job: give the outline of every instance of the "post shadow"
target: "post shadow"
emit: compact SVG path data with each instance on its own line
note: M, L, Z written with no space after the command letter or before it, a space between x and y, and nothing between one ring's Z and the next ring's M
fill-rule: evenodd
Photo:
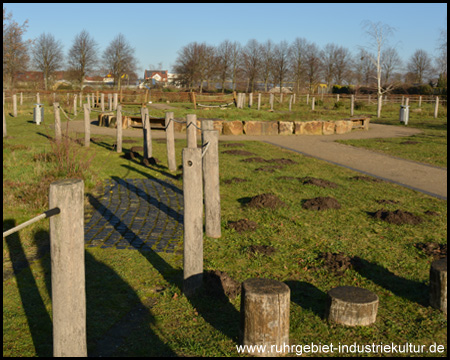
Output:
M283 282L290 288L291 292L291 300L304 309L311 310L314 314L322 319L325 319L327 301L328 295L311 284L303 281L288 280Z
M424 283L406 279L396 275L380 265L373 263L356 256L351 259L354 270L361 275L372 281L378 285L409 301L415 302L420 305L425 306L429 306L429 292L428 288Z

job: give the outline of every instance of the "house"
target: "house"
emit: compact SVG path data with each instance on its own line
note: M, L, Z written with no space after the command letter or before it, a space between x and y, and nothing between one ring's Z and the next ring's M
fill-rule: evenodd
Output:
M168 71L166 70L145 70L144 76L144 80L147 81L154 80L161 83L166 84L168 83Z

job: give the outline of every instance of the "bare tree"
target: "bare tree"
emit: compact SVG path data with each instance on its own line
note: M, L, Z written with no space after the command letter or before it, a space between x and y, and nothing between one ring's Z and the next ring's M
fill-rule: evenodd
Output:
M86 76L90 71L92 71L97 64L98 58L97 56L98 52L98 46L94 39L92 38L86 30L82 30L79 34L76 35L72 46L68 54L68 60L69 68L75 75L75 76L80 83L80 87L83 88L83 83Z
M115 85L116 83L119 90L121 87L121 81L122 77L128 76L136 71L137 61L134 55L135 49L128 43L123 34L118 34L111 42L104 52L103 57L104 64L107 70L113 75Z
M382 78L382 52L384 49L390 36L392 36L395 29L388 25L380 22L375 23L368 21L364 21L363 26L370 40L369 47L367 48L374 50L376 55L372 55L362 47L363 50L375 66L376 70L377 90L378 103L377 110L377 117L381 118L382 95L392 89L393 85L390 84L384 89L381 82Z
M381 60L382 69L385 75L381 77L385 84L389 84L392 77L395 71L401 67L402 61L397 52L395 48L389 47L383 52Z
M354 71L353 76L358 88L362 85L366 86L370 86L372 85L376 86L376 70L375 66L371 60L372 55L368 56L367 52L361 49L360 49L359 53L355 56L354 65Z
M242 54L242 65L243 71L246 77L248 82L247 91L253 92L255 83L259 72L261 61L261 57L260 48L258 42L254 39L250 39L244 48Z
M225 83L229 77L231 72L232 62L232 49L233 45L229 40L225 40L218 46L217 51L218 75L221 83L222 94L225 90Z
M199 62L198 45L196 41L185 46L179 51L174 67L175 72L179 75L177 81L183 86L188 87L191 92L198 80L198 66Z
M260 45L261 61L260 79L264 82L264 91L267 92L268 90L268 84L271 74L273 66L273 58L274 46L271 40L267 40L265 43Z
M296 89L297 93L300 93L300 89L302 84L303 84L306 71L306 58L307 40L303 38L296 38L291 46L290 53L290 61L291 73L296 85Z
M29 57L27 49L28 45L30 45L31 41L24 41L22 37L26 30L28 25L28 20L21 25L12 19L12 13L6 14L6 9L3 7L3 79L7 89L10 89L14 87L14 83L17 73L26 69L29 61Z
M282 41L274 47L273 56L273 71L272 69L273 76L276 81L274 85L278 84L280 88L280 93L282 93L283 83L288 74L289 68L289 61L290 49L288 44L286 41Z
M233 42L230 49L231 55L231 68L232 86L232 90L235 91L236 89L236 83L239 70L239 65L242 49L242 45L238 42Z
M439 54L436 61L437 63L437 67L439 70L440 75L444 77L446 80L447 76L447 29L441 29L440 36L438 43L438 48Z
M329 88L332 82L335 77L336 70L337 56L338 46L332 43L325 44L325 46L321 54L323 69L323 76L326 83Z
M337 85L342 85L345 80L349 84L349 78L351 75L351 69L353 64L352 59L351 52L346 48L341 46L336 49L335 54L335 63L334 80Z
M433 69L431 59L426 51L420 49L415 51L413 55L411 56L407 65L407 69L410 73L414 74L415 80L417 83L422 84L431 74Z
M51 75L57 70L62 68L64 56L63 55L63 47L61 42L56 40L53 35L43 33L36 39L34 45L32 49L33 59L34 66L39 70L43 72L44 82L44 89L47 90L49 86L50 80Z
M305 73L307 80L309 84L309 91L312 92L316 85L320 82L321 72L321 68L322 66L320 56L320 51L315 43L310 43L306 45L305 58Z

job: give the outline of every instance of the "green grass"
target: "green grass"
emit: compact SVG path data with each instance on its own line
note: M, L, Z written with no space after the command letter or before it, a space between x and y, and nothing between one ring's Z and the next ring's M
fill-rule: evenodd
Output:
M260 142L246 142L239 149L250 151L264 158L288 158L297 162L271 173L254 171L263 164L240 162L246 157L221 153L229 149L219 144L220 158L222 233L221 239L204 238L204 269L224 271L239 282L252 277L263 277L285 282L291 288L290 333L291 344L372 344L447 344L446 318L428 305L429 268L433 259L415 248L413 244L420 242L446 243L447 229L447 202L386 182L377 183L354 180L355 172ZM238 337L240 297L222 303L203 294L189 299L181 293L182 271L182 255L108 249L86 248L87 324L89 353L93 354L98 343L127 313L141 304L153 303L140 313L141 321L111 353L115 356L235 356ZM3 281L3 356L52 356L50 276L51 272L49 254L40 257L49 241L48 221L44 220L28 227L19 233L3 239L4 273L10 271L14 262L18 274ZM22 113L18 118L7 117L8 136L3 143L3 230L7 229L36 215L46 209L47 182L62 176L54 162L40 160L43 153L51 153L49 141L43 134L51 135L52 131L28 122L31 115ZM92 135L97 139L91 145L84 159L94 156L89 169L81 173L86 185L85 192L95 194L103 181L114 176L121 178L167 177L165 143L153 141L153 153L160 161L161 167L147 168L135 161L126 159L112 150L113 138ZM380 299L377 321L372 326L351 328L328 324L323 317L327 290L340 285L360 286L376 293ZM326 270L317 255L328 250L362 258L367 266L362 270L349 269L341 276ZM394 225L375 220L367 214L383 208L391 210L401 209L423 217L424 223L417 225ZM243 205L250 197L269 192L276 195L288 205L277 209L252 209ZM301 208L303 200L320 196L332 196L342 205L341 209L316 212ZM279 176L314 177L329 180L339 185L336 189L304 185L294 180L279 180ZM240 234L228 227L228 222L244 218L257 222L259 227L253 232ZM273 246L277 251L272 256L250 255L247 248L256 244ZM186 141L176 141L177 164L181 164L181 151ZM222 182L233 177L246 178L247 182L227 185ZM384 199L398 201L395 205L381 205L376 201ZM436 211L438 216L424 215L427 210ZM177 186L182 187L182 180L172 180ZM30 267L22 267L27 258L31 263ZM135 144L124 144L125 151Z

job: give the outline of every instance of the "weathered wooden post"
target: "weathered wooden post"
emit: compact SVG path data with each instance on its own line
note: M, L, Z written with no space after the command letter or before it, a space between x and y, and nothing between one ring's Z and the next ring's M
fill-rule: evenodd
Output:
M258 93L258 103L257 110L260 110L261 102L261 93Z
M202 160L201 149L196 146L184 148L182 153L183 177L184 218L184 239L183 262L183 292L188 296L192 295L202 286L203 276L203 195L202 172Z
M114 97L113 110L117 110L118 102L118 94L116 93L114 93Z
M405 106L409 106L409 98L406 98L405 101Z
M79 97L79 105L81 109L82 107L82 98L83 94L81 90L80 92Z
M103 93L102 92L100 96L101 106L101 111L104 112L105 110L105 94Z
M85 137L85 141L84 145L85 147L89 147L90 145L90 114L89 105L87 104L83 104L84 112L84 123Z
M38 93L36 93L36 101L39 105L40 103L40 94Z
M434 118L437 118L438 116L439 99L439 98L440 97L436 96L435 106L434 113Z
M77 114L77 94L74 94L73 105L73 113L75 117Z
M149 117L148 110L146 107L142 107L144 108L141 108L141 113L143 124L143 150L144 162L145 162L149 161L147 160L153 157L152 150L151 128L150 120Z
M294 93L293 96L293 103L295 106L296 100L296 93Z
M122 106L120 105L117 106L116 123L116 144L117 142L116 150L119 154L120 153L122 152Z
M166 140L167 152L168 163L168 167L169 171L176 171L176 162L175 151L174 128L174 121L173 123L174 113L172 112L166 112L165 115Z
M291 94L289 102L289 111L290 113L292 109L292 105L293 97Z
M192 101L194 105L194 109L197 109L196 94L195 92L191 92Z
M196 128L197 118L195 114L189 114L186 116L187 122L186 126L187 146L189 148L196 148L197 146L197 133Z
M86 328L86 313L84 235L84 183L81 179L58 180L50 184L49 197L49 208L60 208L60 214L50 217L51 274L53 335L53 356L58 357L87 357Z
M430 304L431 306L440 310L447 316L447 258L443 258L445 259L436 260L432 262L430 269Z
M17 95L15 94L12 95L13 103L13 117L17 117Z
M270 92L269 99L271 110L273 110L274 99L274 95L275 94L271 93Z
M202 142L204 150L203 160L203 176L204 192L205 214L205 235L214 238L221 238L221 213L220 202L219 169L218 139L219 135L217 130L213 130L213 120L202 121Z
M354 114L354 95L351 95L351 116L355 115Z
M330 321L349 326L364 326L369 325L375 322L378 308L378 296L366 289L350 286L341 286L331 289L328 293L328 304L326 318Z
M316 110L315 109L315 97L312 97L311 106L312 111Z
M251 108L253 104L253 93L249 93L249 108Z
M255 356L265 356L263 357L282 355L284 345L289 345L289 322L290 300L290 289L286 284L273 280L258 278L253 278L244 281L242 284L242 289L240 310L241 314L240 331L239 335L241 345L258 345L265 346L265 353L256 351L249 353Z
M93 108L91 106L90 97L88 94L86 97L88 108L89 109Z
M23 103L23 92L20 92L20 104L22 107Z
M284 95L282 91L280 94L280 104L284 103L283 102L283 95Z
M306 96L306 103L308 106L309 102L309 92Z
M96 104L95 97L94 93L91 93L91 109L97 107L95 106Z
M112 111L113 107L112 102L112 94L110 93L108 93L108 105L109 111Z
M422 98L422 96L419 96L419 100L418 107L421 108Z
M55 139L58 143L60 141L62 136L61 131L60 109L59 103L55 102L53 105L54 111L55 125L54 123L55 131Z

